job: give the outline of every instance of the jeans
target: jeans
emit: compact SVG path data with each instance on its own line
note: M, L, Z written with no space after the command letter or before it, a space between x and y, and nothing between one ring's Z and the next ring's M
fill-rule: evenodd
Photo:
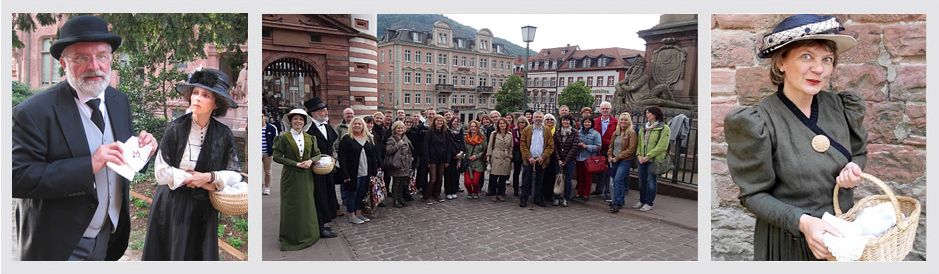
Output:
M346 194L344 198L344 202L347 208L347 213L352 213L363 208L363 202L362 202L369 190L368 186L370 177L368 176L362 176L356 178L354 183L347 187L345 191Z
M625 197L628 192L628 187L629 173L631 165L631 160L622 160L612 165L611 172L614 176L612 180L613 195L612 200L613 205L621 207L625 204Z
M531 196L534 202L540 202L543 200L542 191L542 186L544 170L540 164L536 164L534 165L523 165L523 179L521 189L522 192L519 198L523 202L527 202Z
M564 167L558 167L564 175L564 191L563 195L554 195L554 199L559 199L563 197L564 200L571 200L572 194L572 180L574 175L574 168L576 165L576 161L572 163L565 163Z
M640 202L652 206L655 198L657 185L656 180L656 175L652 173L652 162L650 161L643 164L641 162L638 167L639 183L640 198Z

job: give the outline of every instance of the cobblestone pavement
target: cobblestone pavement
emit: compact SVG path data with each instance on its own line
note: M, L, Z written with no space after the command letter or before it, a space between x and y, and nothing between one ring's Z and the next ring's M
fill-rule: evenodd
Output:
M680 261L697 259L697 231L624 213L614 215L596 206L590 206L575 201L567 208L554 206L521 208L510 194L507 202L493 203L484 196L477 200L464 199L461 192L460 199L426 205L415 200L406 208L379 207L369 223L357 225L348 223L346 217L338 217L332 224L341 237L321 240L313 246L302 251L282 252L278 250L277 234L279 222L278 190L279 165L274 165L273 194L264 198L264 260L359 260L372 261L381 260L404 261L493 260L522 261L549 260L629 260L642 261L651 260Z

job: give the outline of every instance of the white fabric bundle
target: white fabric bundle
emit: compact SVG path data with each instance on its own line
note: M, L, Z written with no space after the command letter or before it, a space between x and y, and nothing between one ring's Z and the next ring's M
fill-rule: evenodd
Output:
M333 158L325 155L323 155L318 161L314 162L314 167L325 167L333 164L334 160Z
M893 203L885 202L875 206L864 209L852 223L836 217L826 212L821 219L828 223L840 231L843 237L837 237L827 233L822 235L822 239L825 244L834 257L839 261L855 261L860 258L867 243L871 240L880 236L897 223Z
M240 182L230 185L226 185L226 187L220 191L222 192L220 193L229 194L246 193L248 190L248 186L247 182Z

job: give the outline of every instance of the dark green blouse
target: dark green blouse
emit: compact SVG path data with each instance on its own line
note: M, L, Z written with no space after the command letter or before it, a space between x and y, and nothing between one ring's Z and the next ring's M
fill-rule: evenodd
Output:
M740 189L740 203L756 216L757 222L754 238L754 260L814 260L799 229L800 215L807 214L820 218L824 212L833 213L832 195L836 177L850 160L832 146L825 152L816 152L810 143L817 134L803 124L793 112L789 110L780 97L775 94L765 98L758 106L735 109L725 117L725 135L728 146L727 161L731 176ZM867 132L863 124L865 109L864 101L857 94L845 92L839 94L822 91L814 97L817 116L817 125L834 140L843 145L851 156L853 161L863 169L866 163ZM839 199L842 210L846 211L853 206L853 193L849 188L839 192Z

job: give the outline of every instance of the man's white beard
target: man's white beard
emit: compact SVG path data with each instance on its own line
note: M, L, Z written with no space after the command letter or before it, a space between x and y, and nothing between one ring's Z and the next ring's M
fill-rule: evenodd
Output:
M110 73L108 72L97 71L90 73L86 73L83 75L73 75L70 69L65 69L67 80L71 87L83 95L91 97L98 97L101 93L105 91L109 84L110 80ZM87 76L101 76L103 79L96 81L85 81L83 78Z
M328 116L325 116L321 117L313 117L313 119L322 124L328 122Z

